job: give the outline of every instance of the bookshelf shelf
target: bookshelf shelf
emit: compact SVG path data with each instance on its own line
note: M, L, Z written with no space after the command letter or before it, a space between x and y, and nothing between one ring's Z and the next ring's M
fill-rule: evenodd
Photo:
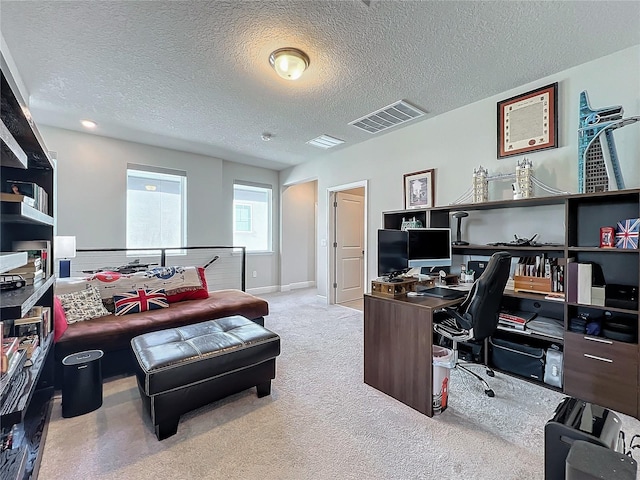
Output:
M53 255L52 249L55 221L55 166L33 120L6 61L4 51L0 51L1 80L0 89L2 108L0 112L0 168L3 181L9 180L37 185L41 201L34 197L36 205L42 205L44 212L23 202L15 202L13 197L0 200L0 222L2 229L0 240L0 252L4 252L0 261L1 269L9 270L28 264L27 248L17 247L28 243L39 246L33 250L45 250L40 245L45 243L49 262ZM0 479L36 479L46 436L46 424L53 391L54 375L52 352L53 335L49 334L46 339L40 338L39 354L30 366L24 366L2 389L0 405L0 431L5 434L15 430L12 449L0 451ZM47 277L32 285L28 285L15 290L0 290L0 318L5 336L13 333L13 321L25 317L34 306L49 307L53 316L53 291L55 279L48 262L44 269ZM35 424L44 428L31 428Z

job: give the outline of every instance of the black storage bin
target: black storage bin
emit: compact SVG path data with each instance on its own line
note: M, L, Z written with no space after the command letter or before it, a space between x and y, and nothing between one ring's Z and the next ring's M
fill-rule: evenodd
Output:
M544 377L544 349L511 342L502 339L490 338L489 342L491 346L491 363L497 369L513 373L529 378L542 381Z

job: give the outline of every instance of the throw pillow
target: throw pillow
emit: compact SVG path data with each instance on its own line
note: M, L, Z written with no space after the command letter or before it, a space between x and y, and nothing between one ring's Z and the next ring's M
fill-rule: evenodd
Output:
M71 324L82 321L104 316L110 314L103 304L98 289L92 285L85 289L86 290L58 295L65 314L67 324Z
M138 313L150 310L154 310L164 308L168 308L169 304L164 289L146 290L140 289L133 291L117 294L113 296L115 307L115 315L118 316L134 313Z
M168 294L167 297L169 303L174 303L186 300L205 299L209 297L208 288L206 278L205 271L203 267L196 267L198 277L200 281L201 287L196 289L192 289L171 294Z
M68 327L68 325L63 307L59 298L56 294L54 297L54 306L53 310L54 320L54 343L58 341L59 339L64 333Z

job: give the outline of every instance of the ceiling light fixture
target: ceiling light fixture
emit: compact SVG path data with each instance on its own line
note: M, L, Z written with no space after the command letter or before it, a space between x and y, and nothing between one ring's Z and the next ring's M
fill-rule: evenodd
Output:
M81 124L86 128L92 129L97 127L97 123L91 120L83 120L82 119Z
M272 139L272 135L269 133L266 132L261 135L261 139L266 142L270 141Z
M298 79L310 64L310 58L302 51L295 48L288 47L275 50L269 57L269 62L279 76L288 80L294 80Z

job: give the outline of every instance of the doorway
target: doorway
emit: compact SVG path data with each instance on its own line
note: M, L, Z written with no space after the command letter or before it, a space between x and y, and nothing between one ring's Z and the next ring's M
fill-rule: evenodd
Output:
M366 256L367 182L363 181L335 187L328 189L329 221L329 289L329 304L337 303L355 308L362 309L363 295L365 290L367 261Z

